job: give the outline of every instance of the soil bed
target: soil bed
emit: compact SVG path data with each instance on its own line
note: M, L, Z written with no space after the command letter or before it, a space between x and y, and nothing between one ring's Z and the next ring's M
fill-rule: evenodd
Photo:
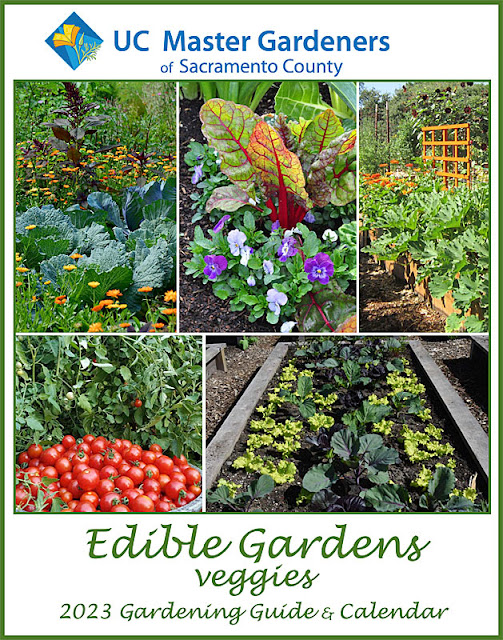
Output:
M487 378L482 377L479 372L474 366L470 358L471 348L471 340L467 338L442 339L436 338L421 338L422 342L436 363L467 405L471 412L486 432L488 432L489 423L488 414L488 395Z
M207 382L206 391L206 440L208 444L227 414L257 371L264 363L279 338L274 336L260 336L255 343L245 350L232 346L227 346L225 352L227 367L227 372L217 370Z
M364 253L360 253L360 331L365 332L394 333L413 333L418 332L445 333L445 315L431 308L411 289L405 284L400 282L370 256Z
M314 434L304 420L304 428L301 434L301 447L289 459L295 463L297 471L293 482L276 486L274 490L263 498L253 501L251 509L267 512L310 512L317 511L308 503L297 503L302 484L302 479L313 464L312 452L314 447L306 441L306 436ZM428 381L423 379L414 365L409 347L405 347L399 355L408 361L408 365L426 387L426 393L420 395L425 401L425 407L431 411L431 423L444 431L440 443L453 445L454 452L447 457L455 459L456 488L463 490L468 487L476 472L464 445L451 426L439 402L433 395L428 393ZM406 488L412 500L411 510L416 510L421 491L411 486L411 482L417 477L424 463L429 468L433 468L435 463L448 458L435 458L431 461L411 463L398 439L403 424L415 430L418 426L417 418L406 413L400 413L400 425L395 421L391 434L383 436L383 445L396 449L400 456L400 463L390 465L388 472L391 481ZM232 455L225 464L219 478L241 485L240 491L246 490L250 483L258 477L258 473L249 473L242 469L233 469L232 464L237 457L245 454L248 438L252 432L248 425L241 436ZM367 387L359 386L351 388L361 392L361 402L374 392L380 397L390 392L385 376ZM269 394L279 384L282 368L287 365L298 346L289 351L277 373L257 406L267 405ZM327 369L315 369L314 390L320 389L325 384L332 384L332 388L339 396L347 391L329 380L326 374ZM302 420L295 406L287 403L279 407L273 417L279 422L285 419ZM331 409L318 411L335 417L336 424L341 422L341 418L347 412L338 401ZM230 511L229 507L216 503L207 503L207 511L214 512ZM350 495L373 486L367 481L363 479L360 487L351 487ZM295 364L301 371L309 361L309 358L295 357ZM487 489L477 482L479 497L487 497ZM260 420L264 417L255 410L251 420ZM326 462L326 458L319 458L316 463Z

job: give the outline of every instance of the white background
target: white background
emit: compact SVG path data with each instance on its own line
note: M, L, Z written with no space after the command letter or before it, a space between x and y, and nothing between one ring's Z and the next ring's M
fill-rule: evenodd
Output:
M142 517L13 515L13 461L12 352L12 300L13 168L13 79L198 79L160 73L160 66L183 57L196 61L277 61L290 57L296 60L344 62L338 80L398 80L428 79L491 80L492 209L493 222L492 323L497 328L497 239L498 111L498 7L485 5L291 6L83 6L38 4L5 7L6 187L5 199L7 319L5 480L6 634L65 636L73 634L106 635L273 635L493 635L497 633L497 567L498 433L492 428L492 515L260 515L146 516ZM241 606L246 609L258 602L277 607L301 600L305 606L328 606L337 612L347 601L363 607L375 600L379 607L411 606L418 599L422 607L451 608L439 621L341 620L337 614L332 620L255 622L245 617L236 627L220 621L139 621L129 623L119 617L120 606L128 603L148 607L164 606L173 599L180 606ZM334 535L336 524L347 523L349 540L368 534L372 539L397 535L406 544L413 534L431 543L419 561L398 560L387 554L384 558L323 560L315 552L305 560L280 558L255 565L237 554L234 544L249 528L266 527L268 541L276 535L291 535L298 539ZM218 32L256 37L264 29L274 29L277 35L309 34L317 28L321 35L389 35L390 49L386 52L316 53L264 53L253 45L247 54L189 53L162 53L164 29L202 36ZM138 522L143 536L166 522L173 522L176 534L183 535L188 523L198 524L200 539L215 535L234 541L233 546L222 558L215 560L125 559L89 560L86 531L91 527L113 527L113 538L123 534L125 523ZM263 596L229 596L225 588L198 587L194 569L273 569L281 563L283 569L309 569L320 575L311 589L267 587ZM104 41L97 58L73 72L44 41L74 10ZM60 620L62 603L111 603L113 616L108 620ZM150 52L117 52L113 46L113 31L149 29ZM497 356L492 362L492 415L497 416ZM497 336L492 337L492 353L497 355Z

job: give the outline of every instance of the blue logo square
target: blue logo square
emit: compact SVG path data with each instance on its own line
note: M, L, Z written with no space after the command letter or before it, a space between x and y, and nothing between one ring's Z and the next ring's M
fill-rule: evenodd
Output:
M103 40L74 12L46 39L46 43L74 70L78 67L86 60L94 60Z

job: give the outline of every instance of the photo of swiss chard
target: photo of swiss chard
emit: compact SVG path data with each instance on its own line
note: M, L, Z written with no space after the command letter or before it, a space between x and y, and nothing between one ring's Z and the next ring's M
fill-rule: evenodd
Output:
M207 496L208 510L213 511L326 512L487 512L488 425L487 414L487 344L473 343L468 339L373 337L316 337L292 341L262 397L258 397L251 419L234 438L237 443L231 456L210 476L216 479ZM460 424L453 422L447 410L455 402L466 410ZM218 393L218 385L225 385L225 374L209 378L207 385L212 397ZM479 443L485 442L485 454L478 459L469 445L475 432ZM441 378L442 393L437 396L436 386ZM218 427L206 447L211 449L212 438L218 438ZM207 399L207 412L214 413Z
M237 83L204 83L200 86L182 85L185 98L181 105L181 147L185 152L182 172L181 225L183 294L181 320L184 330L217 331L224 327L253 331L310 332L351 332L356 330L355 282L356 278L356 85L348 82L262 83ZM202 287L193 281L202 279Z
M174 83L110 82L16 82L16 229L15 288L16 332L173 332L176 327L176 264L177 246L176 223L176 91Z

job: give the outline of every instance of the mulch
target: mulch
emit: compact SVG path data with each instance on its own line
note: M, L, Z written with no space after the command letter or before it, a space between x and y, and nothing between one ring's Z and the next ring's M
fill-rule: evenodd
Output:
M259 336L256 343L249 346L246 350L233 346L227 346L225 352L227 367L227 372L218 370L207 380L206 389L206 440L208 444L220 425L253 377L268 357L279 338L275 336Z
M365 332L394 333L445 333L445 323L446 317L438 311L430 307L411 289L405 284L398 280L366 253L360 253L360 283L359 287L360 295L360 331Z

